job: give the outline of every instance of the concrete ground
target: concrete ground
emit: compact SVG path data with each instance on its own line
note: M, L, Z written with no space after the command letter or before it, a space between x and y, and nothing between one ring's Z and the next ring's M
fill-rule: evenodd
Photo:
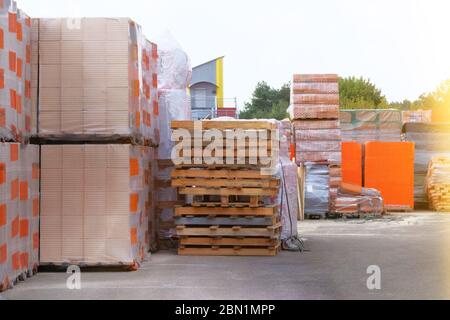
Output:
M305 239L308 252L302 253L283 252L276 258L242 257L181 257L172 252L156 253L138 272L82 272L82 290L72 291L66 289L67 274L63 273L41 273L0 296L0 299L233 299L441 299L450 299L450 215L439 215L431 213L416 213L390 216L381 220L364 221L350 220L306 221L299 226L300 232ZM381 267L381 290L370 291L367 287L367 268L372 265Z

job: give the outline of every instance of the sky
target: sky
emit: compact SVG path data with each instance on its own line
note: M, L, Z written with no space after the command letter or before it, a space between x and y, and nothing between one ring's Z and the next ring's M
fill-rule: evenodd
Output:
M169 31L191 58L192 65L195 66L225 54L225 98L236 98L241 109L245 101L250 101L252 92L258 82L264 80L276 88L289 81L294 73L336 73L342 76L361 76L371 79L382 91L390 101L414 100L423 93L433 91L441 81L450 78L450 1L445 0L221 0L22 0L17 0L19 7L33 17L129 17L141 24L147 37L156 42Z

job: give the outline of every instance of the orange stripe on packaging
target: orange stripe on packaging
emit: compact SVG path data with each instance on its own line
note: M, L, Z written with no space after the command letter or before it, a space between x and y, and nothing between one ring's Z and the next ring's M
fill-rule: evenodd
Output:
M8 15L9 32L14 33L16 32L17 24L17 14L9 12Z
M12 255L12 267L14 271L19 270L20 268L20 254L21 253L17 252Z
M139 175L139 163L138 159L134 158L130 158L130 177L137 176Z
M23 31L22 24L18 22L17 21L16 29L17 33L16 34L16 39L20 42L24 41L23 40Z
M4 47L4 33L3 28L0 27L0 49L2 49L3 51Z
M6 110L4 108L0 108L0 127L5 128L6 126Z
M11 225L11 238L14 238L19 235L20 229L20 219L18 215L12 222Z
M0 185L4 184L6 181L6 164L4 163L0 163Z
M39 248L39 232L38 234L37 232L33 234L33 250L38 250Z
M16 179L11 182L11 200L14 200L18 198L19 194L19 181L20 180Z
M38 180L40 176L40 173L39 164L33 163L32 166L32 179L34 180Z
M131 231L131 243L132 245L136 245L138 243L137 230L136 228L131 228L130 233Z
M0 204L0 227L2 227L6 225L7 223L7 205L5 204Z
M4 244L0 244L0 264L5 264L7 261L7 245L5 242Z
M28 237L29 233L29 223L28 219L21 219L20 222L20 238L23 238Z
M136 213L138 211L139 195L140 194L130 194L130 210L132 213Z
M11 72L16 72L17 56L15 52L13 51L9 51L9 68Z
M18 58L17 59L17 76L18 78L22 78L22 73L23 75L22 69L23 71L23 64L22 66L23 62L22 59Z
M5 85L4 71L5 70L0 68L0 89L4 89Z
M23 269L27 269L29 264L29 254L27 252L23 252L20 254L20 258L21 268Z
M35 198L34 200L33 198L33 217L38 217L39 215L40 203L39 198Z
M18 161L19 159L19 145L17 144L11 144L10 147L10 161L13 162Z
M20 182L20 199L21 201L25 201L28 200L28 183L27 181L24 181Z

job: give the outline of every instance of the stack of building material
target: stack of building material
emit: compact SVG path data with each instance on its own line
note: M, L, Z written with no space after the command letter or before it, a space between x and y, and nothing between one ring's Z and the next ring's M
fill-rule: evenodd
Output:
M364 169L365 173L365 187L375 189L380 191L384 200L386 211L410 211L414 209L414 143L404 142L368 142L365 146L365 165Z
M333 213L335 201L337 196L337 188L341 179L340 165L342 157L341 134L339 116L340 101L339 94L339 79L337 75L294 75L291 93L290 117L293 122L297 165L302 166L308 163L306 169L305 216L325 216L328 212ZM317 195L310 190L322 190ZM325 190L329 190L329 195L324 197ZM323 165L331 166L325 169Z
M407 141L415 143L415 160L414 164L415 178L414 189L416 206L423 207L429 206L425 188L425 182L429 164L432 158L437 157L450 157L450 125L446 124L430 123L432 124L416 123L407 123L404 127L405 136Z
M355 142L342 142L342 182L362 187L363 185L363 147L361 143Z
M12 141L27 142L29 137L33 134L36 128L32 126L31 91L31 20L24 12L19 9L14 1L9 0L5 0L0 3L0 136L3 141Z
M342 183L338 191L338 195L336 205L336 212L344 217L356 217L361 218L366 217L381 216L384 212L384 205L381 193L375 189L361 188L360 186L346 183Z
M41 151L42 164L41 247L41 265L61 265L72 264L93 266L104 265L116 265L134 269L146 258L151 240L155 241L154 196L153 183L155 152L151 147L159 140L158 118L159 110L157 88L157 47L142 36L140 26L130 19L96 18L76 19L39 19L32 25L38 28L38 51L39 127L37 140L43 145Z
M19 280L24 280L37 272L39 248L39 147L31 145L22 145L15 143L0 143L0 292L12 287Z
M37 131L32 121L31 89L31 20L25 13L18 9L15 1L5 0L0 2L0 292L12 287L18 280L24 280L35 273L38 267L39 233L39 147L28 144L30 136Z
M273 136L277 133L277 124L269 121L205 121L195 123L190 121L173 121L172 126L176 134L185 134L190 131L190 137L186 136L183 144L184 149L176 160L177 168L172 174L172 186L178 188L179 193L188 197L186 206L176 208L177 233L180 238L179 255L240 255L273 256L277 254L280 248L280 236L279 207L271 204L279 197L280 179L273 171L273 165L278 166L278 157L274 154L276 161L272 160L272 152L280 140ZM202 138L211 134L218 135L225 143L210 150L208 139ZM258 139L249 141L245 138L236 138L240 131L246 136L252 136Z
M431 123L432 121L432 110L418 110L416 111L403 111L402 114L402 119L404 124L407 123Z
M172 38L170 34L166 34L164 38L158 43L158 91L160 108L158 118L160 125L160 137L158 146L157 167L155 186L156 186L156 221L158 241L158 248L162 249L169 248L176 246L176 229L174 216L175 206L182 204L183 197L178 196L176 188L171 187L171 174L174 169L174 165L171 159L171 155L174 144L171 138L171 133L170 122L176 120L191 120L191 105L188 90L192 72L188 55L184 52L177 42Z
M430 161L428 173L426 181L426 190L430 204L430 209L440 212L450 212L450 157L435 157Z
M38 48L39 64L38 78L39 96L39 137L52 140L78 141L82 138L87 141L111 141L112 136L119 141L127 142L132 138L137 142L148 145L157 145L159 134L156 118L159 111L157 85L157 46L151 43L142 35L140 26L130 19L84 18L80 19L37 19L33 25L38 28L39 42L34 46Z
M363 143L374 141L401 142L402 127L403 125L401 111L395 110L369 109L371 110L342 110L340 114L342 137L342 141L353 141Z
M149 183L149 165L152 161L150 151L148 147L116 144L118 145L42 145L42 173L41 192L42 196L41 219L41 252L40 257L41 265L57 265L74 264L95 266L96 265L121 265L136 267L146 257L149 241L148 237Z
M308 163L304 166L306 167L305 190L305 217L309 218L314 217L326 218L330 210L330 199L331 193L329 184L330 180L329 171L329 166L325 164L318 164Z

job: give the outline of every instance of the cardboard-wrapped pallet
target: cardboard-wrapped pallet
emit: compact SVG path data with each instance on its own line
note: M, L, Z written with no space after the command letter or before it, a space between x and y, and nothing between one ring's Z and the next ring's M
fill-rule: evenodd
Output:
M33 28L38 30L38 40L34 40L33 46L37 48L39 53L38 85L39 89L39 137L61 141L83 141L91 139L97 141L107 141L124 138L140 142L157 143L159 136L157 117L159 113L158 96L157 47L142 36L140 25L127 18L83 18L79 19L39 19L33 22Z
M24 12L19 9L14 1L8 0L0 1L0 139L15 142L26 142L36 129L32 124L33 112L32 114L31 91L31 20Z
M39 237L39 146L23 145L12 143L0 143L0 292L12 287L19 280L24 280L35 273L38 267Z
M149 238L148 229L152 203L150 186L152 177L151 169L153 150L147 147L116 144L118 145L50 145L42 146L41 153L42 165L41 180L42 203L41 210L41 245L40 262L45 265L62 265L66 264L118 266L122 265L135 268L144 260L148 252Z

